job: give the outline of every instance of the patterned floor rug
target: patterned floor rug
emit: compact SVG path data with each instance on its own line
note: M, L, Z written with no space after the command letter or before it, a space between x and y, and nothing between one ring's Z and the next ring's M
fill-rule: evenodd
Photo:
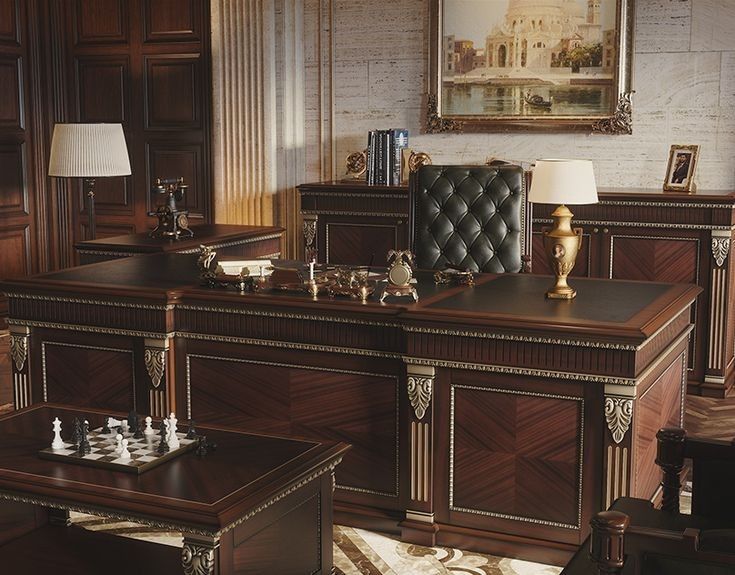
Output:
M430 548L404 543L383 535L345 526L334 526L334 564L343 575L557 575L561 568L441 547ZM180 533L164 531L129 522L124 522L87 515L72 513L72 519L75 524L84 528L181 547L182 542Z

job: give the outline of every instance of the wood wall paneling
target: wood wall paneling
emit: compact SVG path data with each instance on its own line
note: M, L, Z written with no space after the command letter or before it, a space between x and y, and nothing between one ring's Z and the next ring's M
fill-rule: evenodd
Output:
M197 88L201 82L200 59L196 54L178 55L169 55L151 56L145 58L146 101L145 110L145 128L150 129L181 130L196 130L201 128L201 100Z
M11 54L0 57L0 85L2 89L0 93L0 128L19 130L25 129L23 101L24 97L23 84L22 60L20 55Z
M0 173L2 177L0 181L0 218L29 216L28 195L26 177L25 146L21 144L0 145Z
M28 275L34 271L31 256L31 241L29 224L19 224L15 226L3 226L0 230L0 269L6 277L18 277Z
M201 0L144 0L144 18L145 42L196 41L200 40L202 27L201 14Z
M13 45L16 46L20 45L20 31L19 18L20 12L18 2L21 0L0 0L0 43Z
M128 10L133 3L127 0L75 0L74 24L75 39L76 45L107 43L128 43L128 24L130 17Z
M105 56L103 57L80 57L75 59L77 104L77 113L80 122L95 123L99 122L128 124L130 117L130 85L130 64L129 57Z

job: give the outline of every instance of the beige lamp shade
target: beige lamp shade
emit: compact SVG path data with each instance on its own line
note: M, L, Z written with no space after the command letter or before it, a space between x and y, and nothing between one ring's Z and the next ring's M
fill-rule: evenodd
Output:
M125 138L121 124L109 124L99 123L93 124L75 123L73 124L56 124L53 132L48 174L51 176L88 178L131 175L131 171Z
M592 161L584 160L556 159L543 159L537 161L533 170L531 185L528 198L529 202L559 205L590 204L598 202L597 191L593 170Z

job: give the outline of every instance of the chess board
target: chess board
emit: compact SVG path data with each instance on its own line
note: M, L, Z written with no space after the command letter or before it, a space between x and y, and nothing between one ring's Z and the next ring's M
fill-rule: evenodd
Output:
M116 430L108 434L101 433L101 428L89 431L88 436L91 452L85 455L81 455L72 443L64 442L64 448L58 449L48 448L38 451L41 458L108 469L113 470L139 474L193 449L196 445L196 439L187 439L183 433L177 433L181 447L162 454L157 451L160 440L159 435L147 435L140 439L134 438L132 434L124 433L124 438L128 440L128 450L132 457L127 460L120 459L115 451L116 443Z

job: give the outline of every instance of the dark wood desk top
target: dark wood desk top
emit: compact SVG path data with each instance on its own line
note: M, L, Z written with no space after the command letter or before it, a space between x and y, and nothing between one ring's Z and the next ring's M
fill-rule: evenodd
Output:
M475 288L435 285L429 272L417 273L420 300L414 304L410 298L387 298L383 305L374 297L365 304L346 298L322 296L315 302L306 293L270 291L262 293L240 293L232 289L200 288L195 254L156 254L146 257L104 262L0 283L0 289L10 293L73 294L77 296L133 297L199 305L246 306L291 309L298 308L303 312L401 318L405 322L452 325L454 329L497 328L534 332L541 329L565 335L628 338L639 343L651 335L672 317L673 310L684 310L702 290L695 285L582 278L575 278L573 283L579 293L575 301L548 300L543 296L553 281L551 277L526 274L480 275Z
M257 226L222 224L202 224L191 228L194 233L194 237L175 240L163 238L150 238L147 232L81 241L75 244L76 250L92 250L97 251L106 250L119 252L152 253L178 251L196 249L203 243L210 245L215 240L219 243L224 243L235 240L242 240L275 234L279 235L283 233L283 228L271 226Z
M125 473L42 459L37 454L38 450L49 446L52 438L51 423L57 415L63 422L62 436L69 437L73 417L86 417L92 428L100 426L105 415L122 416L47 404L40 404L0 418L0 491L16 493L46 501L51 500L90 509L103 508L134 516L151 516L179 524L192 524L205 529L222 529L254 508L309 476L337 464L349 447L343 443L310 441L252 434L230 430L198 427L198 431L217 443L217 451L201 459L190 451L138 476Z

